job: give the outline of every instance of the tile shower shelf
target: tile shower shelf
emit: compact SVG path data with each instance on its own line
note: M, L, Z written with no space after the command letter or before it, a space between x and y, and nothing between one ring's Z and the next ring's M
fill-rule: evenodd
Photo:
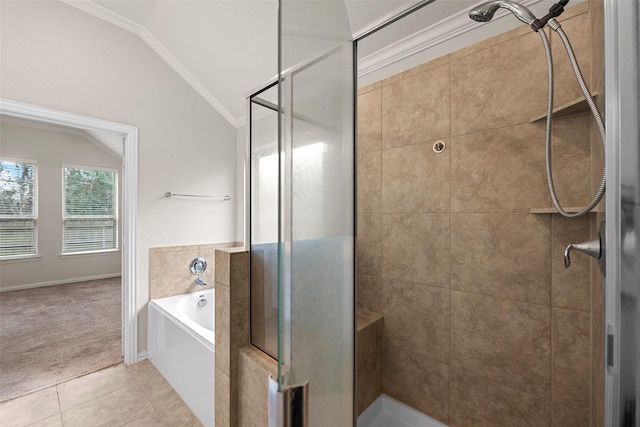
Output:
M587 112L589 112L589 107L587 102L582 96L562 105L558 106L553 109L553 117L556 118ZM547 112L538 116L529 119L529 123L533 123L547 118ZM594 99L598 96L598 92L592 92L592 99Z
M558 211L553 207L540 207L538 208L531 208L530 211L531 214L558 214ZM566 212L570 213L574 213L578 212L585 207L569 207L567 208L563 208ZM604 212L603 208L598 204L590 213Z

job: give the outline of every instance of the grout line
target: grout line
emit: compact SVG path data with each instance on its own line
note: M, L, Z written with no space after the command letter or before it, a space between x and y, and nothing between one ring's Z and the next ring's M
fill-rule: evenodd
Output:
M58 387L58 385L55 385L56 394L58 405L58 413L60 420L61 425L64 426L64 424L62 414L62 410L60 401L60 397Z
M379 210L381 211L383 207L383 153L384 147L383 140L384 136L383 127L384 119L383 94L382 85L380 88L380 101L379 105L380 111L380 127L379 131L380 139L380 174L379 179L380 191Z
M452 403L451 366L452 342L452 328L451 326L453 317L452 308L451 276L452 254L451 248L452 220L452 207L451 203L452 195L451 187L452 177L452 129L452 81L452 65L451 57L449 54L449 101L448 105L449 109L449 150L448 154L449 158L449 167L448 182L449 186L448 195L448 213L449 225L448 229L449 247L448 265L449 275L448 289L449 303L449 314L448 318L449 340L448 363L449 369L448 387L449 395L449 405L448 422L451 423L453 402Z
M551 307L550 314L550 324L549 322L551 328L550 333L550 358L549 362L550 372L550 393L549 393L552 404L554 400L553 385L554 376L553 373L553 363L555 350L555 346L554 344L555 340L553 316L553 307Z
M454 134L452 133L451 137L459 137L472 135L484 133L513 127L527 125L536 125L536 123L530 123L527 118L526 121L506 124L499 126L466 132L467 133Z
M502 382L492 378L482 375L476 373L461 367L451 365L451 369L454 369L483 379L499 385L505 387L507 387L520 392L536 398L541 399L553 403L550 397L544 397L533 393L529 391L526 391L512 385L506 384Z
M550 305L554 307L554 274L553 267L555 255L554 250L555 228L557 220L558 219L554 219L553 215L550 215L549 222L549 234L550 238L549 245L549 275L550 283L549 290L550 294L549 295Z

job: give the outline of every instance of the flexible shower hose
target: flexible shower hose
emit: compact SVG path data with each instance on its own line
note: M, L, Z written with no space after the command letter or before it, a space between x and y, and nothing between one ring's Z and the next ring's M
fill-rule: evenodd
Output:
M547 59L549 88L548 93L547 118L546 127L545 150L547 181L552 202L557 211L564 217L573 218L580 217L588 213L599 203L605 192L606 188L607 161L606 154L606 140L605 129L603 121L587 87L581 72L571 45L565 33L555 19L549 20L549 27L556 31L561 39L565 47L575 75L583 95L595 120L601 136L603 156L603 171L600 185L595 195L590 203L584 208L578 212L574 213L567 212L561 207L556 194L553 181L552 168L552 145L551 141L552 131L552 122L554 87L554 77L552 57L549 41L544 30L537 31L543 42Z

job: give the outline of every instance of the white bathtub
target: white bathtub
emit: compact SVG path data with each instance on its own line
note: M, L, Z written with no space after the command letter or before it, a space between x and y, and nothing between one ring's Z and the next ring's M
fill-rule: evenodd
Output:
M209 427L214 425L214 382L215 340L214 336L215 326L215 291L211 289L204 291L164 298L150 301L148 305L148 357L153 364L162 374L205 426ZM198 306L198 302L204 298L207 303L202 307Z

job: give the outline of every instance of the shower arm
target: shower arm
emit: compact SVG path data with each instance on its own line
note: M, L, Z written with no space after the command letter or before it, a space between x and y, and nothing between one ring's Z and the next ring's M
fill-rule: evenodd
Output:
M564 5L565 7L570 0L561 0L555 4L549 9L549 13L544 17L539 19L535 19L531 25L532 29L537 32L541 29L546 25L547 25L548 21L559 16L564 12Z

